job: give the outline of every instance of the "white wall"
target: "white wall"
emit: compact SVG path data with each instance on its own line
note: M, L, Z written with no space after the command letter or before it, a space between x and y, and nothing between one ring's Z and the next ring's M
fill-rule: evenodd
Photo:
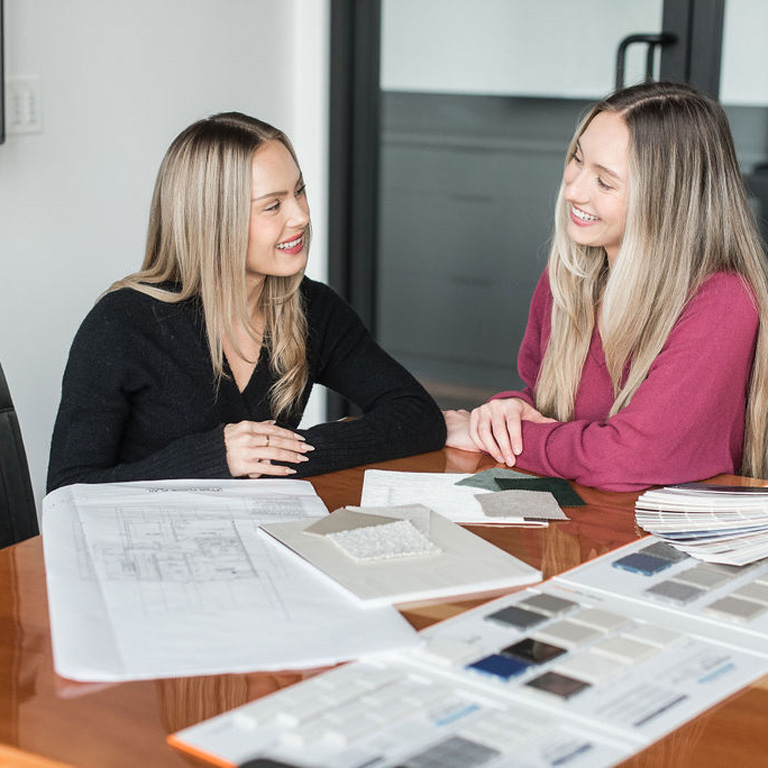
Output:
M752 106L768 106L768 45L766 45L765 35L768 28L768 4L763 0L728 0L725 7L720 96L721 101L727 105Z
M531 95L596 99L613 89L614 59L619 40L630 33L661 31L663 0L636 0L630 3L613 0L546 0L536 3L524 0L383 0L381 83L385 90L505 95ZM725 7L720 98L725 105L768 106L768 46L764 41L768 24L768 4L763 0L728 0ZM626 83L641 79L645 66L644 46L630 46L627 56Z
M10 135L0 149L0 356L19 415L38 503L43 496L51 429L58 404L61 375L73 334L97 296L115 279L137 268L142 258L149 200L158 164L171 139L190 122L217 111L234 109L255 115L281 127L294 138L311 194L316 232L310 274L324 280L326 268L325 248L328 1L324 0L136 0L5 0L6 77L39 76L41 85L43 130L40 134ZM315 399L312 415L322 417L320 404Z
M471 0L382 0L382 32L381 83L385 90L502 95L529 95L578 98L600 98L614 88L615 56L619 40L632 33L652 33L661 31L662 0L634 0L630 3L611 0ZM631 45L627 57L625 83L637 81L645 71L645 47Z

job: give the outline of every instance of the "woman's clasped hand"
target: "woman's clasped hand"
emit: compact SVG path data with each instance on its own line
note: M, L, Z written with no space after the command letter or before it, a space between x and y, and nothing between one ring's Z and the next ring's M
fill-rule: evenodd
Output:
M233 477L259 478L263 475L283 476L297 473L295 468L271 462L302 463L308 461L307 453L313 451L314 447L308 444L303 436L290 430L277 426L274 421L255 422L246 420L238 423L227 424L224 429L224 437L228 467Z
M511 467L515 465L517 456L523 452L522 421L529 421L539 423L552 423L557 420L545 416L524 400L517 398L494 399L470 411L462 410L444 411L448 432L446 446L471 451L486 451L498 462Z

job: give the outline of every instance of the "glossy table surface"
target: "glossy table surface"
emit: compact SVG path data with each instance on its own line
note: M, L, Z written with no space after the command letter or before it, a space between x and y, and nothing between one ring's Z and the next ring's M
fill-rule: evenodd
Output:
M166 745L166 735L314 674L310 671L181 678L113 684L82 684L60 678L53 670L41 538L35 538L0 551L0 692L0 743L79 767L98 768L149 766L159 768L202 764ZM536 567L548 578L644 535L635 525L633 511L637 493L607 493L574 485L588 506L568 509L569 521L550 524L548 528L474 527L474 532ZM691 766L695 768L768 765L768 676L741 691L626 762L623 766ZM491 459L446 448L430 454L372 465L383 469L443 472L475 472L495 466ZM312 483L330 510L359 502L364 467L313 478ZM479 603L480 599L403 607L404 614L419 629ZM717 482L756 485L760 482L723 475Z

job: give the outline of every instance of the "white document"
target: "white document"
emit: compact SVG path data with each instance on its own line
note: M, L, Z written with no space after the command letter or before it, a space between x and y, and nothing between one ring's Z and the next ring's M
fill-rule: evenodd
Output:
M365 470L361 506L378 507L422 504L455 523L488 525L509 524L544 527L548 524L546 520L534 521L521 517L487 516L476 498L477 494L492 493L485 489L468 486L456 486L457 482L471 476L469 474L451 473L405 472L378 470Z
M349 556L327 536L320 536L304 531L316 521L298 521L263 525L263 529L363 600L376 605L442 598L527 585L542 580L539 571L440 515L422 508L428 516L427 532L429 542L435 545L435 551L424 554L360 562ZM425 528L417 507L414 513L414 530ZM409 519L395 508L391 508L393 515ZM378 516L385 512L380 508L373 508ZM361 514L365 508L355 507Z
M327 512L309 481L260 479L256 480L174 481L68 486L46 496L43 506L43 536L55 669L60 675L74 680L109 681L324 666L366 654L414 644L417 636L408 623L392 608L369 609L258 530L262 522L314 518Z

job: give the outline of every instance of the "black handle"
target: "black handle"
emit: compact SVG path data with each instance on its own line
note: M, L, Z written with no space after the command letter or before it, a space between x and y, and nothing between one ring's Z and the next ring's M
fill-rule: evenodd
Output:
M652 80L655 51L656 47L674 43L678 40L675 35L665 33L632 34L622 39L618 46L616 58L616 72L615 85L616 89L624 88L624 78L626 51L630 45L641 43L647 45L646 60L646 81Z

